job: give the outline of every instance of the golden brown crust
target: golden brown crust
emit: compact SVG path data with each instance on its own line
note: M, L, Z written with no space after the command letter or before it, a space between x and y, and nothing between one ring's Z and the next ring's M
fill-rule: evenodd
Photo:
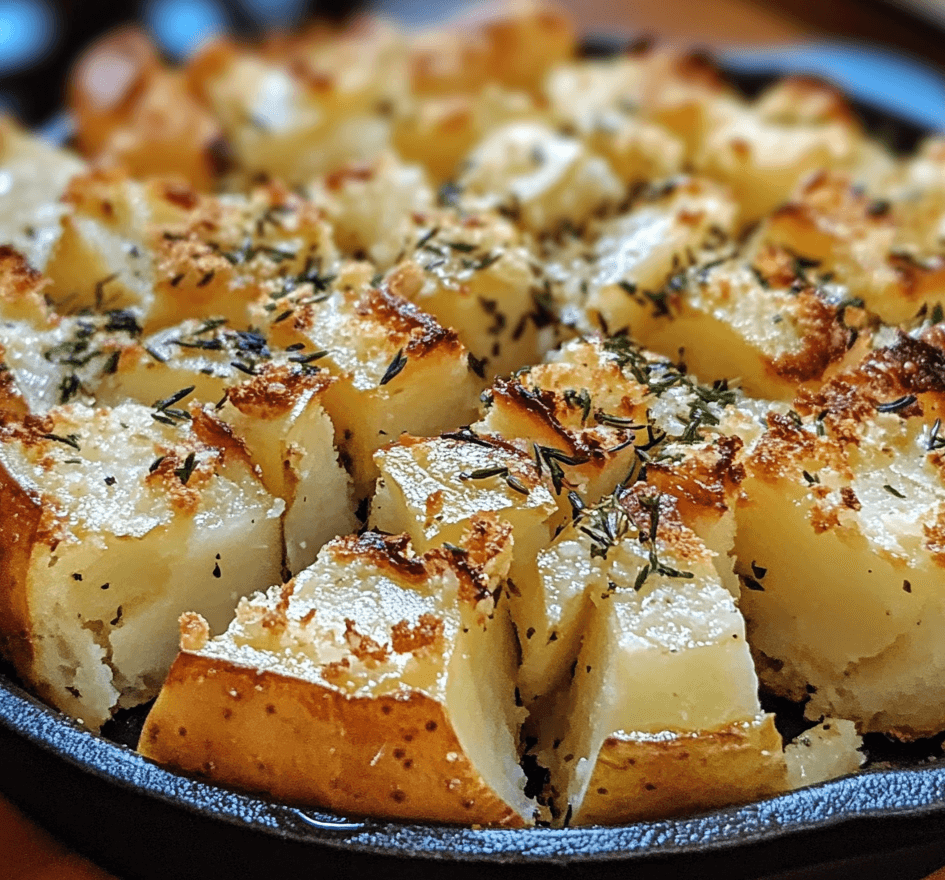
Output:
M742 440L736 436L721 436L703 449L694 450L681 461L670 466L655 462L647 465L647 481L663 491L669 492L678 499L684 518L703 515L709 510L721 514L732 505L740 484L745 476L745 470L741 460Z
M3 515L0 519L0 653L12 662L20 675L29 678L34 652L31 636L30 614L28 601L27 582L31 557L37 538L43 513L42 501L22 488L17 480L11 478L6 469L0 464L0 495L3 499Z
M392 337L406 338L404 353L410 356L420 356L438 349L449 352L462 349L456 330L442 326L435 318L407 300L384 289L370 291L359 299L356 308L357 314L371 317L389 328Z
M709 559L706 546L686 524L680 514L678 498L673 495L664 494L655 486L639 483L627 490L618 492L618 502L642 537L650 541L654 539L672 550L673 555L686 562L703 562ZM656 523L656 535L652 534L654 522Z
M758 100L757 111L770 120L787 124L803 122L819 124L838 123L848 127L859 129L860 124L847 98L836 86L815 76L800 74L784 77L766 91Z
M227 400L242 413L261 419L275 419L289 412L305 393L320 394L333 380L325 371L302 370L291 365L267 363L257 367L257 376L228 389Z
M511 87L538 92L545 73L554 65L572 57L576 46L574 28L570 18L554 5L546 2L519 2L512 4L479 4L447 32L415 42L409 58L412 91L419 95L446 95L475 92L491 81Z
M786 786L786 771L781 755L781 738L774 726L772 714L754 723L736 723L717 731L675 734L671 732L659 737L615 735L608 738L601 749L583 804L571 821L577 825L626 823L674 816L762 799L784 791Z
M173 508L188 515L193 515L199 508L204 488L215 475L225 456L224 450L212 448L207 450L210 454L197 458L191 459L191 454L196 455L196 448L188 451L181 447L175 448L158 449L159 458L145 478L145 484L150 487L159 486L162 494L168 498ZM181 474L187 473L186 481Z
M332 688L187 653L180 654L144 727L138 749L147 757L178 770L235 787L263 792L288 803L325 807L342 813L427 821L520 827L523 821L487 787L466 758L441 705L419 693L373 698L351 698Z
M48 309L44 295L51 282L40 273L32 268L24 256L9 245L0 245L0 314L7 319L24 319L33 322L47 318Z
M842 372L816 391L801 391L794 406L801 415L817 415L841 442L857 442L865 424L874 418L878 407L905 399L905 403L894 411L900 418L909 418L941 412L945 405L945 351L922 339L916 339L900 331L895 343L869 353L856 368ZM928 339L936 340L933 333Z

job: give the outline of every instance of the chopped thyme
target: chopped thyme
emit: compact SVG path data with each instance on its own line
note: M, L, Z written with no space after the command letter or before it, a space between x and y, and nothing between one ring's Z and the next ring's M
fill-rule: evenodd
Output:
M496 467L482 468L467 472L463 471L458 474L461 481L467 481L471 480L476 481L482 480L498 476L506 477L510 474L507 466L498 466Z
M321 350L303 355L294 355L289 358L289 362L307 365L328 355L329 351L327 350Z
M104 302L104 290L105 286L113 281L117 278L119 273L115 272L96 282L94 289L95 307L97 311L100 311Z
M150 346L143 346L145 352L150 356L156 361L160 363L166 363L167 359Z
M133 313L127 310L112 310L107 313L107 318L104 328L107 332L122 332L134 337L138 336L144 331Z
M192 335L199 336L209 332L211 332L228 323L227 318L206 318L198 329L194 331Z
M939 433L941 426L941 419L936 419L931 429L927 445L927 451L933 451L945 448L945 438L940 437Z
M569 406L580 407L582 414L582 424L586 422L590 414L592 402L588 389L584 388L579 391L571 389L565 390L563 397L565 401Z
M164 455L158 457L150 464L149 469L149 473L154 473L158 468L164 460L166 456L162 456Z
M248 365L239 361L231 361L230 366L248 375L253 376L257 375L255 369L252 365Z
M583 500L578 493L572 490L568 492L567 497L572 509L572 517L576 519L581 512L586 508Z
M45 439L61 443L70 447L78 451L82 451L78 442L78 435L73 433L68 434L64 436L52 433L47 433L40 435Z
M893 413L906 408L917 402L917 398L914 394L909 394L892 401L886 403L876 404L877 411L885 413Z
M444 432L439 435L443 438L455 440L470 443L487 448L493 448L493 444L477 435L469 426L462 426L459 430L451 432Z
M153 404L153 408L159 411L163 411L186 398L195 390L195 386L191 385L184 388L178 391L166 398L157 401Z
M401 373L407 364L408 359L401 348L396 354L386 370L379 383L380 386L384 386Z
M749 264L749 268L759 285L764 290L768 290L770 287L770 283L767 277L762 273L760 269L753 264Z
M102 373L106 375L114 375L117 371L121 354L120 350L113 350L108 356L102 368Z
M187 456L183 464L180 468L175 469L174 473L180 480L183 485L187 485L195 467L195 452L190 452Z
M78 377L74 372L65 376L60 383L58 387L59 395L59 404L67 404L82 388L81 383Z
M529 489L515 475L507 474L505 478L506 484L515 491L526 496L530 494Z
M468 352L467 357L467 363L470 370L478 377L484 379L485 377L485 359L478 358L471 353L473 352Z
M500 251L491 251L484 256L477 260L471 261L463 261L464 268L474 271L481 271L488 268L502 258L504 252Z
M884 484L883 489L895 497L903 500L906 496L898 490L892 486L888 484Z
M423 234L418 240L415 246L416 251L422 249L437 235L440 229L437 225Z
M597 410L594 414L595 421L603 425L614 427L632 429L643 429L645 425L638 424L634 418L628 417L623 417Z
M802 474L806 482L810 485L819 484L820 482L819 476L815 474L812 474L806 470L802 470Z
M458 241L443 241L443 244L447 247L459 253L472 253L478 249L478 245L470 243Z

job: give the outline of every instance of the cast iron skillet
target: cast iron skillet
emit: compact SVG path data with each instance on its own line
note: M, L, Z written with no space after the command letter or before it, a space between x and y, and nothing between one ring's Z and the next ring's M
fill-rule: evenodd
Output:
M72 847L123 878L287 878L302 877L363 878L378 870L388 880L441 877L459 880L484 877L673 878L691 874L778 880L918 878L945 864L945 760L936 760L940 740L914 748L886 746L880 737L868 738L873 766L856 775L757 803L689 818L610 827L510 830L391 823L291 807L169 773L132 751L145 710L128 712L96 736L22 691L9 670L0 667L0 789ZM864 104L856 105L869 130L900 150L912 149L924 133L920 127ZM754 93L773 77L734 75L736 85ZM592 41L585 47L589 56L615 52L614 41Z

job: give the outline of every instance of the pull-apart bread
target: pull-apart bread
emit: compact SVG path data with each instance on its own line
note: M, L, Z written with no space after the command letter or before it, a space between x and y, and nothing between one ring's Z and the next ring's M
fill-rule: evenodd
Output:
M221 39L174 68L136 31L111 34L79 63L70 90L80 156L0 122L0 651L18 679L52 705L96 732L118 711L156 698L139 741L142 754L187 774L299 804L388 818L508 826L633 822L742 803L858 770L863 733L910 740L945 731L945 499L941 461L945 444L945 145L934 138L902 157L866 134L843 96L827 84L794 76L746 99L703 58L650 48L581 60L571 23L554 7L528 1L424 35L372 20L278 36L252 47ZM802 734L786 746L758 684L769 694L795 701Z

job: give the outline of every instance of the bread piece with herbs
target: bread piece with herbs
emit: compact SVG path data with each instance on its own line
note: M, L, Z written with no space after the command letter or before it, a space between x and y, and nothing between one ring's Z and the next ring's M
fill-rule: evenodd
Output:
M0 241L20 251L33 269L44 271L50 254L61 234L60 220L68 210L61 200L73 177L84 172L87 166L81 158L23 129L10 118L0 116Z
M465 209L473 211L496 210L509 214L526 229L537 234L554 232L562 226L581 226L596 212L616 205L624 199L625 188L606 160L590 152L580 140L557 132L550 126L539 121L523 120L508 123L487 133L461 164L456 184L460 191L459 202Z
M758 701L756 676L745 636L744 622L729 591L721 583L711 562L711 553L681 521L673 499L642 485L607 498L597 507L583 512L538 559L552 610L565 609L569 631L559 633L574 657L553 702L554 714L538 720L541 732L537 759L550 770L550 799L554 815L567 824L618 823L651 819L755 800L787 789L787 772L772 715L764 715Z
M73 181L66 196L71 209L63 219L63 232L46 270L52 280L50 295L61 312L125 308L133 310L146 330L153 331L193 317L224 317L241 326L249 320L250 304L261 297L270 297L273 310L279 297L335 272L338 257L324 213L312 202L276 183L258 186L243 194L202 195L176 182L157 179L141 182L129 178L125 171L96 171Z
M938 697L945 668L941 646L945 611L941 589L942 539L945 511L939 431L945 398L945 363L941 327L935 327L924 341L901 333L892 343L868 353L857 367L838 374L819 391L800 395L792 412L770 414L766 431L745 459L744 500L737 513L736 553L743 586L740 603L749 623L748 635L764 682L772 691L797 699L809 698L806 711L814 718L822 714L855 721L860 732L881 731L905 739L931 735L945 727L945 712Z
M470 213L449 209L415 214L409 237L403 242L400 257L384 278L389 288L435 316L445 326L454 328L471 355L471 364L480 377L493 378L539 360L553 341L551 326L557 321L549 306L542 281L543 269L528 240L511 221L493 212Z
M802 387L817 387L833 372L860 356L872 330L861 300L817 264L782 247L768 244L758 247L724 247L713 255L703 254L697 264L673 275L656 295L660 307L634 326L634 335L646 347L672 357L682 352L688 370L705 382L733 378L748 395L791 402Z
M314 564L289 583L243 601L227 633L212 639L205 621L193 614L181 620L181 651L142 732L138 750L161 763L221 783L269 794L287 802L321 806L341 812L411 820L515 826L532 823L536 804L524 795L525 779L518 760L518 730L523 713L516 704L514 686L515 650L507 615L505 580L512 549L509 526L478 516L458 546L414 554L406 537L370 532L333 541L323 548Z
M634 336L646 333L650 325L667 312L667 286L673 277L700 261L701 252L726 244L734 234L737 208L726 189L705 178L680 177L647 186L624 212L563 235L559 241L546 243L542 254L548 262L549 294L559 309L564 322L584 331L595 330L607 334L629 333Z
M0 517L0 632L4 651L24 681L46 700L95 731L118 709L144 703L156 694L175 654L174 620L185 610L198 609L217 629L227 625L237 597L279 579L282 565L281 513L284 504L263 489L244 453L234 446L215 444L216 429L209 416L184 426L160 424L148 408L130 403L107 411L73 403L41 417L4 418L0 427L0 480L4 501Z
M353 478L356 498L368 496L378 472L372 458L373 452L405 433L426 436L474 419L483 382L476 371L476 365L454 331L440 324L434 317L381 285L375 288L370 281L366 264L359 278L355 268L349 278L328 279L320 292L292 293L278 301L283 310L262 326L271 344L286 349L298 345L300 358L324 352L317 363L338 380L327 389L323 402L335 425L337 445Z

